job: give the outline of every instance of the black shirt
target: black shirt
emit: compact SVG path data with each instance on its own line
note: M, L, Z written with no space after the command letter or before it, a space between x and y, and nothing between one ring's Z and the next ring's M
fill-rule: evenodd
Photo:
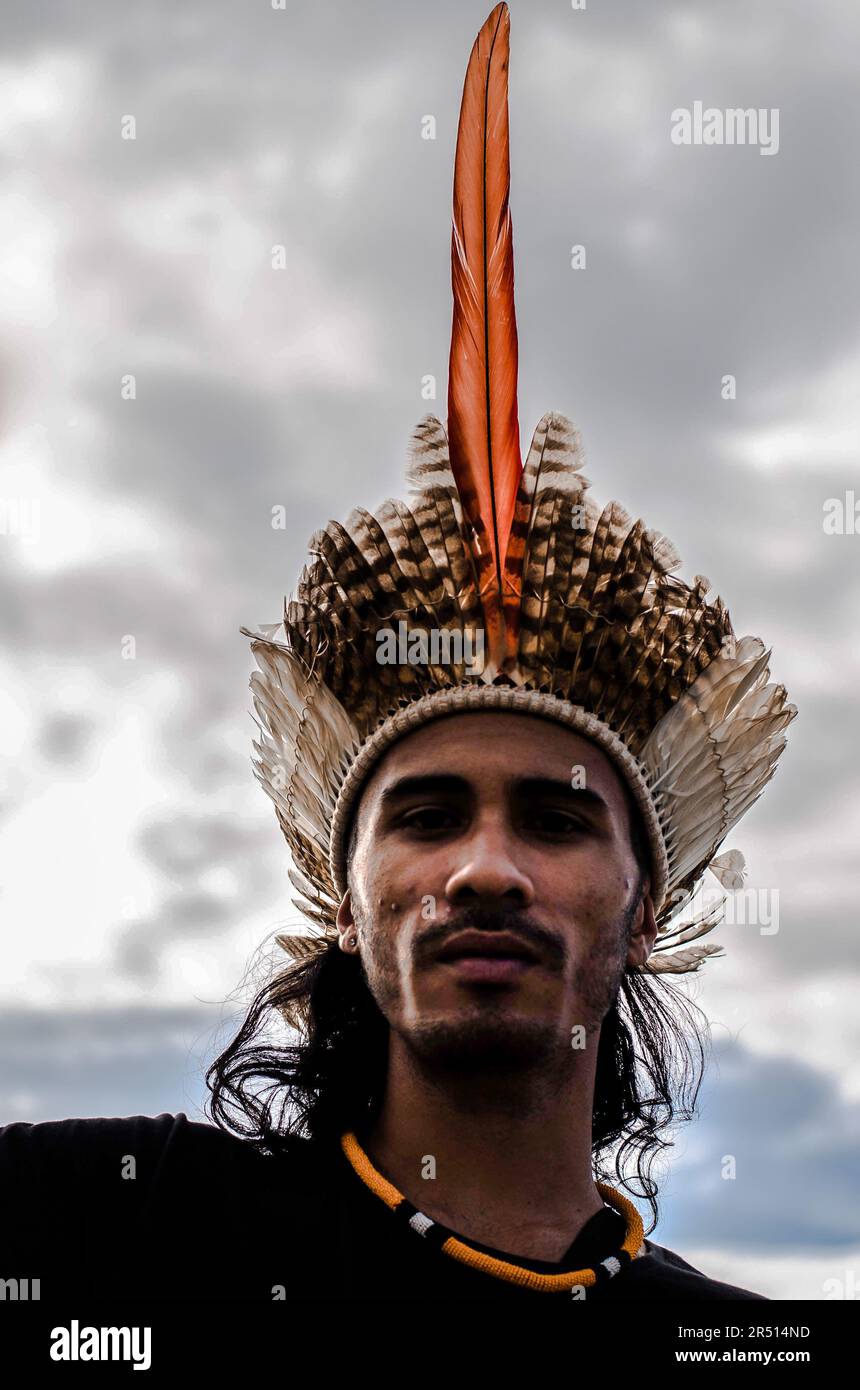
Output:
M117 1298L265 1300L279 1299L502 1300L547 1304L573 1295L526 1290L456 1262L406 1225L359 1178L338 1145L322 1145L295 1137L278 1156L261 1154L245 1141L179 1113L147 1117L76 1119L36 1124L14 1123L0 1129L0 1279L18 1280L19 1297L38 1279L39 1299L62 1301L73 1295ZM762 1295L710 1279L671 1251L647 1239L646 1252L605 1284L587 1290L585 1301L618 1299L663 1300L763 1299ZM593 1266L621 1244L625 1225L621 1215L607 1207L589 1219L559 1263L522 1259L466 1238L471 1246L539 1272L556 1273Z

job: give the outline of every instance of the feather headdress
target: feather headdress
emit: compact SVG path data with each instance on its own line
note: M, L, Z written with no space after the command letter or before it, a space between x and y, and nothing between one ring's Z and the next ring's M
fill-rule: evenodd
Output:
M250 680L260 736L254 743L254 771L271 799L292 854L296 904L317 929L315 935L277 938L294 956L324 948L336 939L334 920L345 886L345 843L355 798L389 745L425 722L469 710L502 709L552 719L593 740L611 758L633 795L650 842L652 894L660 936L644 970L683 974L722 948L698 941L720 920L717 912L678 923L708 867L727 888L742 881L743 859L737 851L716 855L722 841L770 780L795 711L781 685L769 684L768 654L758 637L735 637L727 611L701 575L688 586L674 572L681 561L671 544L613 502L600 509L589 494L578 433L563 415L548 412L538 423L523 467L519 446L507 98L509 19L505 3L491 12L474 44L465 80L455 159L452 250L454 305L449 376L448 429L428 414L413 433L408 471L410 502L388 501L374 514L358 507L343 524L332 521L310 540L310 557L280 623L244 632L258 664ZM382 637L407 644L409 659L379 660Z

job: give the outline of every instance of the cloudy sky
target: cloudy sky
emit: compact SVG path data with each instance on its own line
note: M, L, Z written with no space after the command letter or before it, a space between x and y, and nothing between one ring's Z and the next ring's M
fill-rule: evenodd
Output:
M239 626L278 621L311 532L331 515L399 493L408 432L429 408L443 417L450 324L450 197L456 122L466 58L490 0L250 3L34 3L7 13L0 73L0 739L0 914L2 921L0 1121L182 1110L202 1118L202 1071L271 963L273 933L301 920L291 905L286 853L270 805L251 776L250 655ZM686 986L711 1019L714 1051L697 1121L679 1132L655 1237L707 1272L771 1295L821 1299L860 1284L860 1033L857 901L860 534L825 531L828 499L860 498L860 184L857 179L859 14L841 0L670 3L513 1L510 83L512 184L523 447L545 409L570 415L582 432L595 497L618 499L677 543L686 580L705 573L729 606L737 632L762 635L799 711L777 778L730 839L778 917L778 931L737 924L721 930L727 953ZM778 110L779 146L672 143L673 110ZM720 1179L723 1155L736 1155L737 1179ZM426 374L439 382L435 405L420 396ZM571 246L586 247L587 269L571 269ZM436 140L420 138L425 116L435 116Z

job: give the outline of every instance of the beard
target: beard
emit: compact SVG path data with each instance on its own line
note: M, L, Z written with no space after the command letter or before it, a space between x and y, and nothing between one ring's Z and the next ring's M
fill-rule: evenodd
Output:
M415 959L400 961L398 945L384 929L375 932L369 914L362 913L354 899L353 906L367 949L362 954L362 968L371 994L390 1026L425 1077L451 1089L459 1080L468 1086L478 1078L490 1086L498 1079L498 1095L515 1103L515 1092L511 1090L512 1074L540 1073L550 1086L554 1076L559 1086L568 1078L577 1058L569 1035L556 1019L518 1015L507 991L475 989L456 1012L425 1018L404 1008L401 981L405 972L411 978ZM637 891L622 916L608 932L600 933L573 972L570 988L576 1000L575 1023L583 1027L588 1038L595 1034L617 997L626 962L630 928L642 895ZM540 949L549 969L563 976L568 966L568 947L516 909L466 908L444 931L445 938L467 928L516 932ZM429 931L424 940L438 942L441 933Z

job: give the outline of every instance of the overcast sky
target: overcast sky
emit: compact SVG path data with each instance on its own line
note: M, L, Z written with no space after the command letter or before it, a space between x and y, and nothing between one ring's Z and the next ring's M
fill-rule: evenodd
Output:
M8 10L0 71L0 638L2 1004L0 1121L183 1110L200 1119L201 1071L268 963L273 933L301 920L290 904L286 851L270 805L251 776L250 653L238 627L278 621L316 526L401 491L408 433L428 408L444 418L450 323L450 199L456 125L466 59L490 2L257 3L49 3ZM669 4L513 0L510 79L512 188L523 449L544 410L562 411L581 429L595 498L619 500L678 545L684 578L705 573L730 609L737 632L763 636L799 713L773 784L725 844L745 852L751 883L778 903L779 931L727 925L719 935L728 953L686 986L712 1020L715 1053L697 1122L680 1131L656 1238L710 1273L776 1296L824 1297L828 1280L860 1277L860 1031L857 899L860 534L825 532L825 502L860 490L860 183L858 179L860 10L840 0ZM778 111L779 147L673 144L672 111L702 106ZM738 1179L720 1180L724 1154L737 1155ZM424 375L437 377L438 401L421 399ZM586 247L587 269L571 269L571 246ZM435 116L436 140L420 138L425 116ZM286 506L286 529L270 526L277 505Z

